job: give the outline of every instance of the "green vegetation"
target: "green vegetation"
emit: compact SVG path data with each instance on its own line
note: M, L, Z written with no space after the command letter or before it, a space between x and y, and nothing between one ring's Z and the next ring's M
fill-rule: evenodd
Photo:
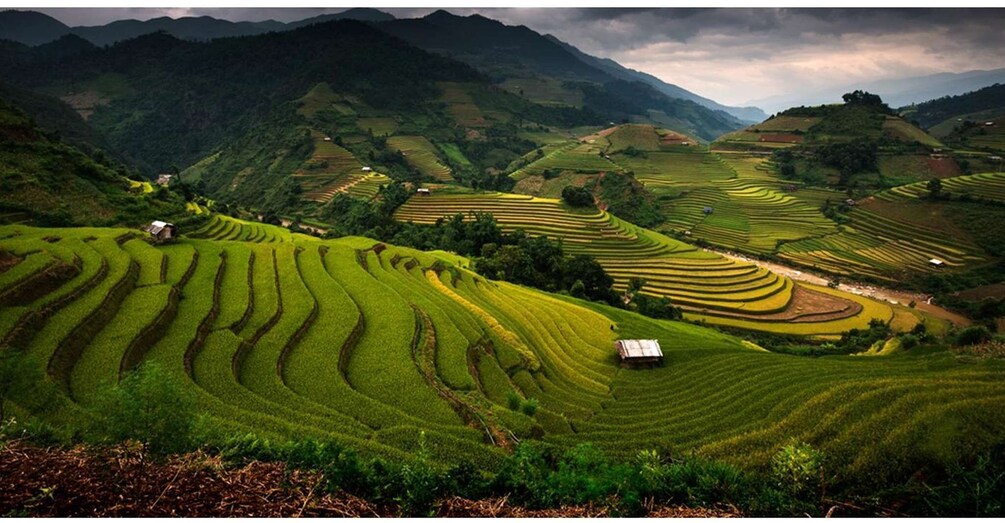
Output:
M631 277L639 276L648 281L644 293L669 298L684 309L687 317L724 325L777 332L788 329L799 334L838 334L853 327L865 327L872 318L890 321L896 313L890 306L856 296L801 285L750 264L730 260L622 221L601 210L579 211L563 207L560 201L518 195L493 193L452 194L435 193L429 196L414 196L395 211L394 218L400 221L429 224L459 214L469 218L476 212L489 212L505 231L522 230L533 236L545 236L562 241L563 250L570 254L586 254L595 258L614 279L616 291L625 291ZM918 320L908 316L904 318L910 325Z
M183 239L171 246L138 248L115 242L122 229L41 229L6 225L0 249L20 254L37 246L57 257L75 252L89 281L73 280L25 302L18 323L42 321L22 336L17 325L6 327L4 353L29 356L13 367L31 383L68 383L41 406L36 395L5 394L6 412L97 439L139 438L157 453L183 449L186 439L233 453L299 462L291 451L312 437L363 467L379 458L387 467L356 476L360 495L375 496L368 479L379 470L420 471L438 487L404 504L421 514L444 492L454 492L441 472L460 464L490 473L470 496L509 492L520 502L534 507L608 499L613 487L639 475L646 494L667 503L735 502L752 513L811 509L815 487L808 472L823 464L831 492L857 493L877 485L896 485L920 466L938 478L950 478L955 465L977 457L1000 439L1004 422L993 407L1002 393L1002 366L994 359L964 362L930 343L876 358L827 357L817 359L755 351L735 338L693 325L652 319L597 303L550 295L505 282L487 280L455 264L464 258L426 253L355 237L327 241L284 233L262 224L278 242ZM666 366L643 371L619 370L611 345L615 338L657 338L665 349ZM140 286L154 250L168 261L165 284ZM783 493L783 505L766 505L754 482ZM634 490L618 489L618 510L637 511ZM695 473L720 486L709 491L693 490ZM513 438L542 440L508 453ZM959 343L979 342L984 338L961 332ZM85 330L95 342L74 345ZM475 233L479 222L453 224ZM51 302L51 292L73 297ZM695 451L702 457L669 459ZM877 442L877 431L891 435Z

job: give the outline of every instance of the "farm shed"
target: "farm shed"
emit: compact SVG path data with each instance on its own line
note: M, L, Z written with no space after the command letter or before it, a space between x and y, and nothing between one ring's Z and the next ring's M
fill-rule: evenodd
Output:
M712 214L713 212L713 208L707 206L703 208L703 213L707 215Z
M172 174L159 174L156 180L156 183L161 186L168 186L170 183L173 176Z
M429 196L431 193L430 189L426 188L418 188L416 192L417 194L425 196Z
M362 173L363 172L372 172L372 168L368 166L365 166L361 168Z
M931 258L928 262L930 266L938 268L942 267L946 264L945 263L944 261L936 258Z
M144 230L149 233L158 241L165 241L174 238L177 234L175 225L162 221L154 221Z
M627 339L625 340L617 340L614 344L619 356L622 365L651 364L661 364L663 360L663 355L658 340L641 340Z

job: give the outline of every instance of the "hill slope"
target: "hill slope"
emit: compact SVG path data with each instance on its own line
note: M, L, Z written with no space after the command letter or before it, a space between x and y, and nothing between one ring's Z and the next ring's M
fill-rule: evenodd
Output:
M275 442L310 437L342 443L364 454L403 460L422 450L441 463L468 462L481 469L493 469L515 439L541 439L562 448L585 442L626 460L647 449L692 450L756 469L766 467L779 447L795 437L827 452L829 466L846 480L883 481L907 476L919 466L918 453L925 449L923 464L951 463L959 448L981 449L1000 442L1005 430L1000 400L1005 394L1001 365L985 362L962 364L942 350L869 358L803 358L756 351L735 338L694 325L656 320L482 278L458 266L465 260L384 245L360 237L321 242L260 224L221 218L173 245L152 247L123 229L44 229L0 227L0 248L20 257L35 252L57 263L80 259L78 276L11 299L0 315L0 334L12 349L23 351L54 389L42 406L33 398L15 397L10 406L17 415L34 416L73 430L102 414L104 388L143 362L153 363L180 382L221 436L252 433ZM611 343L616 338L659 339L665 352L666 366L650 369L619 369ZM533 398L537 408L509 409L510 402L525 404Z
M144 192L143 186L126 178L127 170L91 144L83 151L70 141L64 142L60 140L60 128L70 137L85 140L92 134L76 114L57 100L0 86L0 136L4 145L0 153L0 223L33 223L47 225L80 225L139 224L152 219L162 219L185 214L185 202L166 190L157 196ZM46 129L39 127L20 107L35 114L48 125Z

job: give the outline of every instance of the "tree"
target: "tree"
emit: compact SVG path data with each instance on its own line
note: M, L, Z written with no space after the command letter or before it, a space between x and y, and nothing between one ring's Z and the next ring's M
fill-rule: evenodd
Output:
M569 205L573 207L590 207L594 206L594 199L591 191L585 187L567 186L562 191L562 199Z
M927 188L929 192L929 197L932 199L937 199L941 197L942 193L942 181L938 178L932 178L927 184Z

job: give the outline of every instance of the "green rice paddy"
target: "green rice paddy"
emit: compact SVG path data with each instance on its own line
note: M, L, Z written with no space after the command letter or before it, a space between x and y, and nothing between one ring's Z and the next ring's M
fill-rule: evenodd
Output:
M54 263L74 264L77 270L2 303L1 350L23 350L61 393L43 410L8 404L12 412L72 428L92 421L103 389L143 362L155 362L191 389L201 413L224 432L252 432L275 440L310 437L339 441L365 454L405 459L417 451L421 432L434 459L447 464L465 460L490 469L507 450L504 440L540 439L562 447L587 442L626 459L645 449L698 452L749 467L764 467L778 448L795 437L824 450L839 471L884 477L902 473L917 459L949 460L967 445L999 443L1005 433L1005 366L995 361L962 364L944 351L898 351L872 358L837 357L807 358L753 350L739 339L694 325L655 320L611 308L486 279L452 264L455 258L384 245L362 237L321 241L273 227L217 216L206 228L167 246L147 245L139 232L125 229L42 229L16 225L0 227L0 247L20 260L0 274L0 288L9 289ZM772 276L626 225L602 213L574 215L551 203L497 194L491 199L520 206L544 205L560 228L606 230L628 253L621 262L648 264L659 251L666 277L684 276L681 285L706 280L710 289L731 279L738 286ZM667 357L663 368L620 369L611 343L618 338L658 338ZM538 399L540 406L534 416L508 410L507 395ZM541 212L541 232L551 226Z

